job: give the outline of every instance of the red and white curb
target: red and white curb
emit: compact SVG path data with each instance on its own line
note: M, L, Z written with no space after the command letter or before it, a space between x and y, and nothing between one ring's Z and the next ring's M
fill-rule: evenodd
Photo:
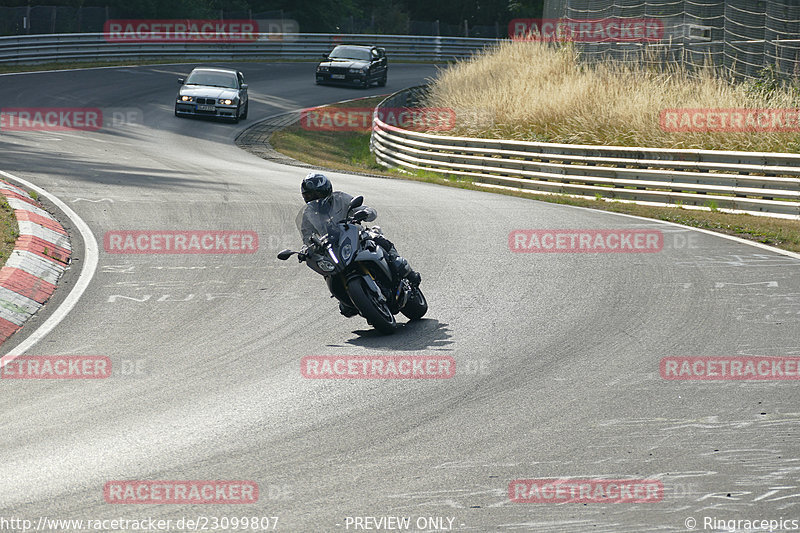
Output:
M31 197L26 191L7 182L0 180L0 194L4 195L10 207L14 210L19 228L19 236L15 243L15 247L5 265L0 271L0 344L7 339L23 326L26 321L43 306L55 290L57 281L68 265L71 253L71 249L68 235L64 228Z

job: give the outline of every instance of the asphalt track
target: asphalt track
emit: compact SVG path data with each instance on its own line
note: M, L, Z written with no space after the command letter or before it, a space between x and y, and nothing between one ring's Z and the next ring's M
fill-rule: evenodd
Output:
M56 328L26 352L30 355L89 354L109 356L117 369L139 362L139 373L100 380L3 380L0 384L0 518L127 519L214 516L278 516L280 531L346 531L347 517L409 517L448 517L457 531L687 531L683 521L692 516L702 531L705 519L800 519L800 414L796 381L666 381L659 376L659 359L669 356L800 356L800 260L718 237L641 219L421 183L330 173L336 188L361 195L379 211L378 222L422 275L431 308L426 318L387 337L375 335L361 318L341 318L318 276L295 261L276 261L277 250L298 244L293 219L302 204L298 187L305 170L266 162L235 147L234 136L260 118L301 107L385 92L419 83L436 70L428 65L392 65L389 87L364 91L313 85L311 64L240 64L251 90L250 118L236 126L171 116L177 76L188 73L190 65L149 66L0 76L1 107L126 107L141 111L141 124L105 128L96 132L0 132L0 169L35 183L61 199L88 224L100 244L99 266L80 302ZM651 254L514 254L508 250L508 232L520 228L649 228L664 231L665 250ZM111 255L103 251L101 238L108 230L221 229L257 231L261 248L251 255ZM117 505L104 502L103 487L108 480L252 480L260 485L260 501L250 505ZM443 380L307 380L299 374L303 355L451 355L457 362L456 377ZM510 480L560 477L662 480L665 499L652 503L512 503L507 496ZM75 284L85 249L73 230L76 262L42 318L52 311ZM5 354L36 329L38 318L3 348Z

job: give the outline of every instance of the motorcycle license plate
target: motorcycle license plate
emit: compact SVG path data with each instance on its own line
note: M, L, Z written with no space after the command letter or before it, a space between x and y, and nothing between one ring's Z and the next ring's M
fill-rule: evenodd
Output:
M215 107L212 105L198 105L197 108L198 111L215 111Z

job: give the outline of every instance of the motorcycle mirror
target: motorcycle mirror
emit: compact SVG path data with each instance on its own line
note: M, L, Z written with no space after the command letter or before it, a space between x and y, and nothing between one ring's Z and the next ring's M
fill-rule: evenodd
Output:
M363 196L360 195L355 197L350 201L349 208L349 210L351 210L361 206L363 203Z
M286 249L278 253L277 258L280 260L286 260L294 254L294 253L291 249Z

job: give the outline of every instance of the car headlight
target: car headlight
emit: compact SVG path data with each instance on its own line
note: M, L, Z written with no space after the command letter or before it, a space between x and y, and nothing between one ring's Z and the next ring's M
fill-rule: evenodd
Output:
M349 71L350 73L359 74L364 72L364 70L360 68L350 68Z
M325 259L320 259L320 260L316 262L320 269L326 272L331 272L336 269L335 268L335 267L332 263Z
M234 102L230 99L220 99L218 103L226 105L230 105Z
M181 96L181 100L185 102L191 102L193 101L193 97L191 96L187 96L183 95L185 96Z
M326 66L318 66L317 71L320 72L328 72L329 68Z

